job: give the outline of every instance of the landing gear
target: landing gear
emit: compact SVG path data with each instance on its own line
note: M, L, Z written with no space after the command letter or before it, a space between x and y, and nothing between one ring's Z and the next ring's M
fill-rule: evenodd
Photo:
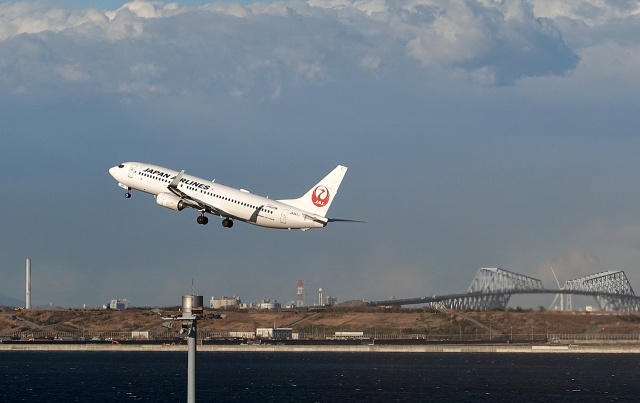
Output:
M226 228L230 228L233 227L234 221L228 218L226 218L222 220L222 226Z
M208 223L208 217L207 217L203 214L197 217L197 223L203 225L209 224Z
M125 196L126 199L131 198L131 194L130 192L126 192L124 196Z

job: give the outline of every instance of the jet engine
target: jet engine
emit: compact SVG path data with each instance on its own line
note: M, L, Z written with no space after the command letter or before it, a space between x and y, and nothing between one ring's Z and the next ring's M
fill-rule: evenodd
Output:
M156 197L156 201L158 205L174 210L179 211L183 210L187 206L184 201L179 197L173 194L169 193L159 193Z

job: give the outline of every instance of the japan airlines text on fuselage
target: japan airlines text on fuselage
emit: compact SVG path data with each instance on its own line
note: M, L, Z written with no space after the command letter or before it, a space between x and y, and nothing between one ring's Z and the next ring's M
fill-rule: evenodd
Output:
M326 218L326 214L348 168L339 165L303 196L297 199L281 200L274 200L261 196L252 194L244 189L237 189L180 172L154 165L137 162L126 162L109 169L109 173L118 181L119 186L127 190L125 197L131 197L130 190L137 190L155 195L157 204L179 212L188 206L200 211L197 221L200 225L209 223L206 213L221 216L223 227L232 227L235 220L269 228L305 230L324 227L330 221L352 221Z

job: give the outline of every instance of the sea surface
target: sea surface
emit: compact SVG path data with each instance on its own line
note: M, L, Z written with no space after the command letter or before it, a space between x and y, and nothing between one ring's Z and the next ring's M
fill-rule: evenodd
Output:
M196 398L198 402L513 402L623 402L640 401L640 354L578 354L356 353L228 353L197 352ZM187 352L0 352L0 402L126 402L130 401L169 402L187 401Z

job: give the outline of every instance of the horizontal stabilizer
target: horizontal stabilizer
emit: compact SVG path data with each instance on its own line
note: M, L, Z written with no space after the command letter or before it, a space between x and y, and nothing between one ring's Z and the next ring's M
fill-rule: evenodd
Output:
M338 219L330 218L329 217L328 222L342 222L359 223L367 223L364 221L357 220L343 219Z

